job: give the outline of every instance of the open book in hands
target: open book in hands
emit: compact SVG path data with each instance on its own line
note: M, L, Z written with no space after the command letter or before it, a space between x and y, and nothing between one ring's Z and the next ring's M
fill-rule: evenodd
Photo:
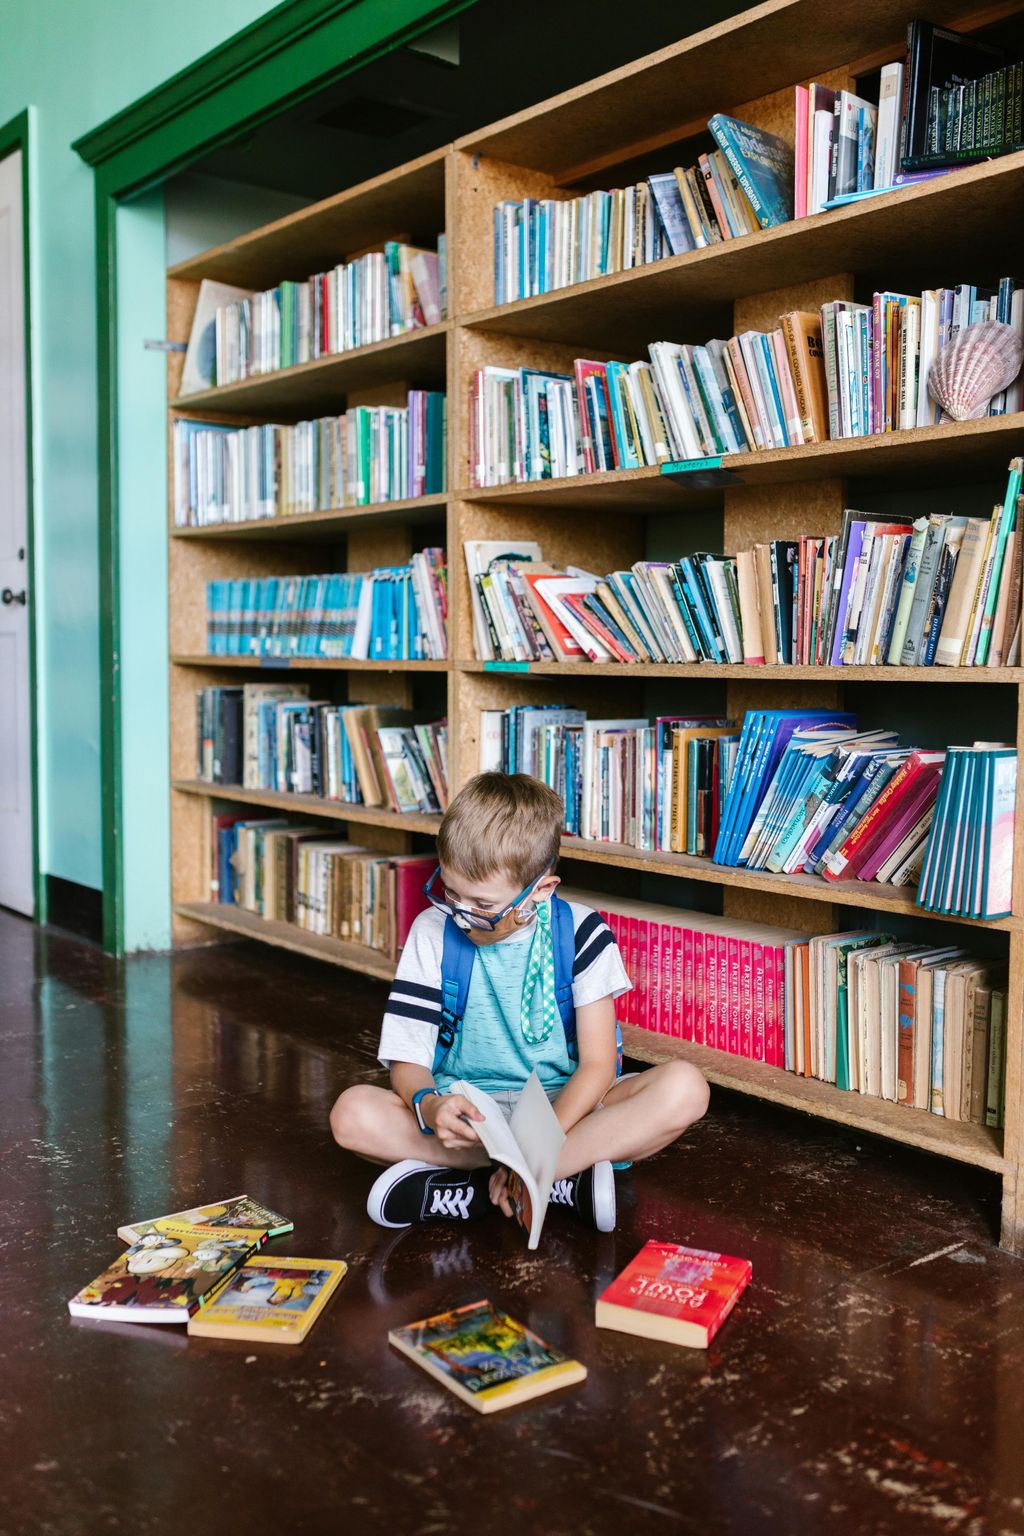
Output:
M532 1250L538 1246L559 1155L565 1135L537 1075L533 1070L508 1121L493 1097L474 1085L461 1080L453 1083L451 1091L465 1096L485 1118L471 1122L485 1148L494 1160L509 1170L508 1193L515 1215L528 1234L528 1247Z

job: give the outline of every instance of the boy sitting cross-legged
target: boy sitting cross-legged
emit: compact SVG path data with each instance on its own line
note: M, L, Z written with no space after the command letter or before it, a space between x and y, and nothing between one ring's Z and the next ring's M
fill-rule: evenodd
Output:
M529 776L491 772L478 775L455 797L439 828L437 869L426 891L432 905L415 919L401 957L384 1016L379 1055L390 1071L390 1088L356 1085L341 1093L330 1114L335 1141L368 1160L389 1165L370 1190L368 1212L381 1225L398 1228L419 1220L473 1218L488 1209L488 1198L511 1215L504 1169L493 1171L472 1122L481 1118L468 1099L449 1090L461 1078L490 1093L509 1114L534 1067L566 1134L551 1198L603 1232L615 1228L614 1163L642 1159L666 1147L705 1113L708 1085L696 1066L678 1061L617 1079L615 1002L631 986L610 929L593 910L555 895L563 806L554 791ZM463 1017L452 1012L451 955L467 942L473 944ZM571 987L557 994L556 953L571 955Z

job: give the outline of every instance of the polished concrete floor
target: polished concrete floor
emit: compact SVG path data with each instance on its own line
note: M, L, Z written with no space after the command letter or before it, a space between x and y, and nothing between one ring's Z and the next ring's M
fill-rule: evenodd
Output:
M498 1216L468 1228L381 1232L365 1216L366 1169L330 1143L326 1113L342 1085L374 1079L381 985L241 945L114 965L82 942L0 914L0 1115L3 1221L0 1237L0 1530L5 1536L220 1535L225 1531L443 1533L634 1533L954 1533L965 1536L1024 1532L1024 1264L996 1249L997 1186L977 1173L714 1091L708 1118L679 1145L622 1178L619 1230L600 1237L553 1210L537 1255ZM293 1217L295 1233L271 1245L282 1253L347 1258L351 1274L304 1346L274 1348L195 1339L168 1328L71 1323L65 1300L118 1252L117 1224L245 1191ZM497 1418L481 1419L387 1347L387 1328L487 1295L588 1364L584 1387ZM593 1298L649 1235L750 1257L754 1283L706 1355L593 1329Z

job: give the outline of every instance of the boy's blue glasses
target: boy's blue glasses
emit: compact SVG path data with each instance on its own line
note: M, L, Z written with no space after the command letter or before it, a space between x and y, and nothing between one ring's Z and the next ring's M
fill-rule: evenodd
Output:
M440 876L440 865L437 865L432 875L423 888L423 893L432 905L447 916L451 916L462 930L477 929L491 932L512 912L523 903L540 881L551 869L547 865L523 890L515 899L494 915L486 915L469 908L458 905L448 899L446 891L442 897L434 893L434 887Z

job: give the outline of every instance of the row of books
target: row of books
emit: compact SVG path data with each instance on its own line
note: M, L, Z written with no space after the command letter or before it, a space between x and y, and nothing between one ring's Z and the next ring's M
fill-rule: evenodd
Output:
M818 83L795 87L794 135L795 155L795 218L823 212L836 198L841 202L853 194L892 188L899 170L899 140L903 90L904 67L901 61L885 65L881 70L878 105L851 91L831 89Z
M242 428L183 418L175 419L173 426L174 526L195 527L305 513L441 493L446 489L446 397L442 392L409 390L406 407L355 407L341 415L284 425L265 423Z
M209 655L291 657L334 659L444 659L447 655L447 586L443 550L430 548L413 555L408 565L376 569L371 572L215 580L207 582L207 646Z
M591 896L616 938L633 989L616 1004L619 1022L835 1084L838 1088L925 1110L952 1120L997 1126L1002 1124L1005 1071L1006 966L971 955L959 946L927 946L882 932L847 932L810 937L787 929L617 898Z
M959 165L1006 154L1024 146L1022 119L1024 82L1018 48L1010 52L990 42L921 20L909 23L900 147L901 162L905 168Z
M919 898L934 910L992 919L1009 915L1012 880L1012 834L1016 760L1012 748L991 748L989 761L957 790L966 800L943 788L945 810L931 833L947 753L902 745L892 730L859 731L853 713L822 710L748 710L741 725L724 717L684 716L647 719L588 719L581 710L550 704L481 711L481 768L530 773L556 790L566 805L566 834L588 840L711 858L716 864L786 874L811 873L832 881L856 880L898 885L919 884ZM952 857L943 852L947 823L957 844ZM970 813L971 837L957 837L967 823L957 812ZM975 762L972 750L964 749L952 761ZM935 885L920 878L936 866Z
M215 812L212 817L211 891L216 902L236 906L266 919L290 923L302 930L367 946L395 960L405 942L412 921L427 903L421 891L435 865L434 856L380 853L324 833L321 827L296 825L281 818L250 819L244 815Z
M209 783L314 796L350 805L384 806L397 811L440 812L448 806L447 721L417 721L408 710L386 706L332 703L310 700L308 684L257 684L234 687L210 687L197 691L197 778Z
M215 385L224 385L379 342L443 320L442 277L443 245L432 251L390 240L383 248L300 281L285 280L263 293L236 290L233 299L217 306L215 320Z
M948 342L967 326L993 317L1024 330L1024 293L1007 277L993 294L967 284L914 296L878 291L869 306L838 299L811 311L784 313L774 331L746 331L727 340L714 339L703 346L654 341L648 348L650 360L631 363L576 360L572 374L488 366L475 372L470 401L470 447L473 484L484 487L703 457L761 451L932 425L941 413L928 387L934 362ZM1021 409L1021 374L1007 388L978 403L976 414L1003 414Z
M792 151L780 139L720 114L708 124L720 147L700 156L695 166L649 176L646 181L610 191L595 191L565 200L543 199L504 200L494 208L494 291L496 304L512 302L736 238L791 218Z
M575 566L562 570L545 563L535 541L465 541L477 658L515 662L682 663L825 666L932 665L995 667L1018 664L1020 651L1022 545L1019 536L1021 459L1011 462L1007 494L988 519L936 514L915 519L845 510L839 534L768 541L730 556L696 552L675 561L638 561L629 569L598 577Z
M1017 754L1015 748L995 743L975 743L973 747L951 747L946 756L918 893L918 902L928 910L955 916L986 918L1008 916L1012 906L1013 854L1017 776Z

